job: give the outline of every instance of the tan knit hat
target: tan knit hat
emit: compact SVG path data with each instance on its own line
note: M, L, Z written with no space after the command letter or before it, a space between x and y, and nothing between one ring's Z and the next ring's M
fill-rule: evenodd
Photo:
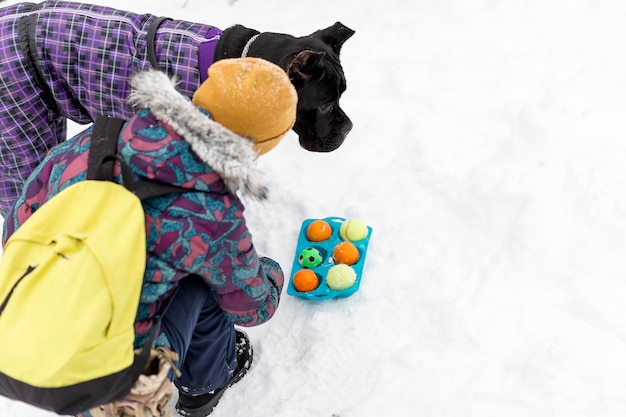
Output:
M254 148L260 156L274 148L293 126L296 118L297 94L286 73L278 66L268 61L258 58L247 57L220 60L210 66L208 72L209 77L196 91L192 100L194 104L210 112L213 119L238 135L251 139L255 142Z

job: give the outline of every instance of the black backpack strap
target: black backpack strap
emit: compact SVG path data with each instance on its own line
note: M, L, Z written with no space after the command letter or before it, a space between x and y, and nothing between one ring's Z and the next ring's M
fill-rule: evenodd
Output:
M191 190L176 186L158 182L156 181L141 180L134 183L134 189L133 191L137 197L143 200L151 198L158 197L170 194L190 192Z
M152 331L139 349L135 349L134 361L131 367L130 373L133 381L137 380L144 370L145 366L148 362L150 357L150 353L157 336L160 331L163 317L172 304L174 299L180 288L180 282L159 315L155 320ZM174 366L172 370L178 376L179 371Z
M105 161L105 158L116 155L117 151L118 137L125 120L106 116L99 116L96 120L93 127L88 158L87 179L92 180L98 179L112 181L113 171L113 161ZM104 178L98 178L98 171L104 172ZM107 166L102 166L107 163Z
M93 128L88 159L87 180L100 180L113 181L113 164L117 161L121 167L124 186L136 195L142 200L155 197L163 196L168 194L188 192L191 190L176 186L148 180L133 181L131 169L117 154L118 138L121 130L126 121L122 119L105 116L101 116L97 118Z
M150 355L150 351L155 340L156 340L157 336L161 329L162 319L166 314L173 302L181 286L181 282L179 282L175 290L168 300L155 320L152 332L150 334L144 343L138 355L140 357L144 360L147 361Z

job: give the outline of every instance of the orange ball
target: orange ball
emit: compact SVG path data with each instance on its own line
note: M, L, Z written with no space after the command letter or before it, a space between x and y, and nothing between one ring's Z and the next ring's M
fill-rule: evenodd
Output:
M333 254L333 258L335 262L339 264L352 265L359 261L359 251L353 243L349 242L341 242L334 247Z
M332 233L332 229L330 225L326 221L322 220L315 220L310 223L306 230L306 236L309 241L315 242L319 242L324 241L330 238Z
M315 273L311 270L307 269L303 269L296 272L293 277L293 285L296 290L300 292L308 292L316 289L319 285L319 279Z

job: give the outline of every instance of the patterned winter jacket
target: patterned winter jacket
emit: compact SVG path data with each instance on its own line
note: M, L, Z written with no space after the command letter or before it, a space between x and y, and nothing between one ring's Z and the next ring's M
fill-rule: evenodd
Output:
M131 97L141 110L124 125L118 139L118 153L131 167L136 179L149 179L186 188L189 192L148 199L142 203L146 214L147 264L136 324L136 346L140 346L151 330L153 318L163 302L173 291L179 280L189 274L202 276L213 291L228 320L241 326L254 326L269 320L277 308L284 281L280 266L274 261L257 255L243 216L244 208L235 190L262 199L267 192L262 176L255 166L256 155L249 140L239 137L211 120L204 112L175 90L173 82L162 72L148 71L136 74L131 81L134 90ZM53 148L29 179L24 190L5 221L3 244L36 209L65 188L86 178L88 152L92 128ZM162 333L158 344L169 344Z

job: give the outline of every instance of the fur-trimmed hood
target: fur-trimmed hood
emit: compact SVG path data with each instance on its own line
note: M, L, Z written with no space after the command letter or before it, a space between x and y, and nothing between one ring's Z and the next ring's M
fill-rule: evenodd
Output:
M176 80L159 71L149 70L136 73L131 79L132 91L129 99L132 104L141 109L148 109L158 120L167 124L189 144L195 155L222 178L229 191L234 192L238 191L260 199L266 198L267 192L264 177L256 166L257 155L253 148L252 141L237 135L209 118L204 112L176 90Z

